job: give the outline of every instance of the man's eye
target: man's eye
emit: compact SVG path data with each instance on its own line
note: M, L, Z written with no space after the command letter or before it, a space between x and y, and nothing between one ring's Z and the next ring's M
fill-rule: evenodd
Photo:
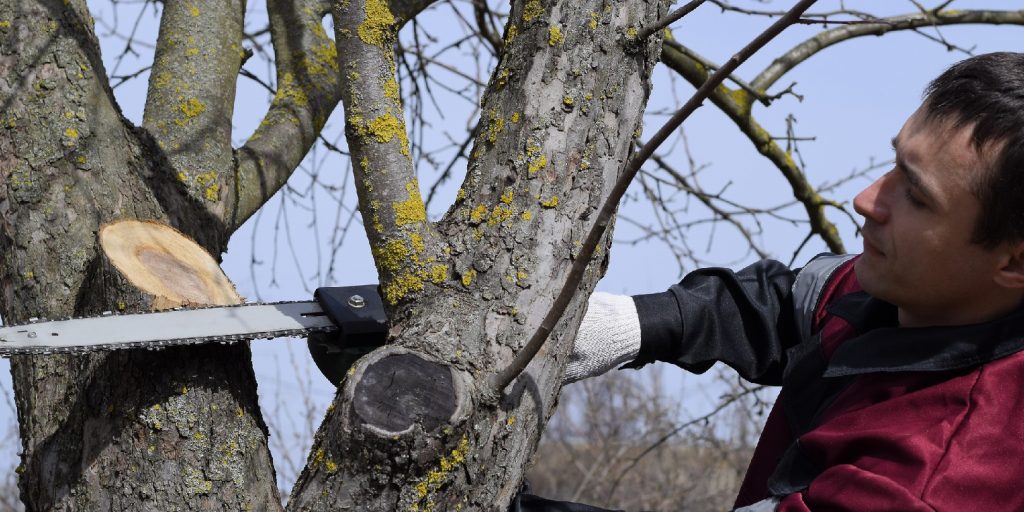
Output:
M905 191L905 196L908 201L916 208L925 208L926 204L915 196L912 192L908 187Z

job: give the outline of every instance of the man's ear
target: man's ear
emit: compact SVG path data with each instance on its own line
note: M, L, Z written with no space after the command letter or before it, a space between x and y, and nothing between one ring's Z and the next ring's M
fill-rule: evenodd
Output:
M1008 245L1005 249L1004 257L1001 262L1001 266L997 271L995 278L996 283L1006 288L1022 290L1024 287L1024 241L1019 241Z

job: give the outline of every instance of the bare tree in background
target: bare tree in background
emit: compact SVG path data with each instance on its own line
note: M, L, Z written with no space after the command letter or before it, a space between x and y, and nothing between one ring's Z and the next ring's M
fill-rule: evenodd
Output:
M544 496L626 510L656 510L721 511L731 508L767 413L766 390L739 381L733 372L719 371L716 379L723 394L710 399L716 406L696 416L692 411L693 403L706 401L694 390L688 393L666 387L663 380L666 371L649 371L641 373L616 372L571 386L563 390L558 408L542 438L536 461L527 474L533 491Z
M393 325L390 345L361 360L339 392L318 431L286 507L293 510L498 509L515 493L559 392L562 367L587 296L602 272L607 250L596 257L546 348L511 388L492 389L490 375L507 366L553 303L596 213L637 142L654 64L659 57L684 80L701 85L718 65L663 36L667 2L515 1L510 6L398 0L268 1L268 26L247 28L245 2L171 1L147 3L161 17L152 64L145 69L107 71L101 59L92 17L84 1L22 0L0 4L0 177L0 313L7 322L138 308L142 297L98 255L95 233L101 224L122 218L156 219L174 226L219 255L230 236L296 174L281 204L303 205L323 191L340 205L328 248L339 248L354 217L345 209L336 169L299 165L312 148L345 154ZM19 358L12 359L22 450L20 496L30 510L280 509L280 501L246 345ZM692 197L704 204L711 218L747 233L756 252L756 220L797 205L812 236L839 252L843 248L827 210L849 213L808 183L791 149L755 122L753 109L793 90L778 87L786 72L827 46L859 36L961 23L1016 23L1024 21L1020 11L952 11L948 1L889 20L846 9L804 16L806 22L834 25L748 81L735 78L710 96L789 183L794 194L776 209L749 208L701 188L696 175L659 156L647 162L641 183L665 224L650 235L682 246L681 258L695 258L685 247L688 222L665 194ZM464 133L452 137L448 163L423 145L424 132L453 130L454 121L430 122L425 113L440 88L481 106ZM239 74L274 91L260 126L241 144L233 144L231 123ZM437 28L420 26L416 18L427 8L450 9L464 41L452 45L480 58L477 71L444 63L444 48L430 50ZM428 219L417 171L433 169L432 180L462 179L455 203L437 220ZM124 120L111 88L146 71L150 77L141 127ZM609 443L618 443L617 428L663 437L676 428L653 416L664 409L638 410L643 421L602 429ZM632 447L621 452L641 464L668 465L674 449L714 459L716 451L692 442L640 458ZM344 105L346 145L322 129L341 101ZM331 253L321 255L316 271L330 280ZM263 61L269 73L261 76L248 61ZM464 80L436 79L439 68ZM390 375L402 376L388 388L379 384ZM278 217L284 235L297 227ZM324 29L323 17L332 17L333 36ZM709 1L725 12L740 7ZM699 500L720 499L703 491Z

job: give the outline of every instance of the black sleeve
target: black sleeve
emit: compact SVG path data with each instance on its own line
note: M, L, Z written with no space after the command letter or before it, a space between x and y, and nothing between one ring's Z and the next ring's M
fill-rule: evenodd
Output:
M641 348L637 359L627 366L637 368L653 361L668 361L694 373L703 373L718 361L731 366L745 379L760 384L781 385L786 349L800 341L796 331L791 290L797 273L777 261L763 260L736 272L722 268L710 268L694 271L667 291L655 294L634 296L641 327Z

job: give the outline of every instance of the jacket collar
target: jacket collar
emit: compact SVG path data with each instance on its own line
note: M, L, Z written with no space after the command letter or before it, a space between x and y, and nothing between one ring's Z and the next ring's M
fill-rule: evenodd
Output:
M1024 306L998 319L983 323L958 326L903 328L897 327L897 310L895 306L870 296L865 292L857 292L841 297L828 306L828 312L846 320L861 334L848 340L837 349L829 363L823 376L835 377L873 373L945 371L968 368L1007 356L1024 349Z

